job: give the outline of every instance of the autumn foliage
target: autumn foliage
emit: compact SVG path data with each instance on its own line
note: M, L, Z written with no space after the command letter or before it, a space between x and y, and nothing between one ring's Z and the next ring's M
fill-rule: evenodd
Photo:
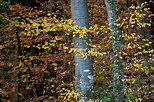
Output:
M113 66L111 38L110 29L108 25L106 8L103 0L89 0L89 18L90 26L89 30L84 27L73 26L71 25L75 22L71 20L70 7L70 0L63 0L63 2L52 0L47 1L49 2L40 3L40 7L28 7L18 3L13 5L9 5L7 9L0 13L0 59L1 59L0 64L0 101L5 102L14 102L18 101L23 102L73 102L78 95L75 91L74 74L75 73L73 52L77 51L73 47L73 36L78 33L81 33L81 38L86 32L91 32L91 40L92 44L88 54L92 56L93 60L93 66L95 81L93 88L86 93L92 97L91 102L102 100L102 102L112 102L112 96L110 84L111 72ZM154 15L152 11L150 10L149 5L154 3L153 1L142 3L142 5L134 5L135 0L129 1L129 7L125 6L124 0L117 0L118 5L118 17L117 21L120 22L116 25L120 28L123 41L123 56L124 77L123 81L125 84L125 90L124 88L126 102L145 102L153 99L152 90L154 88L153 81L153 44L153 19ZM82 56L86 58L86 55Z

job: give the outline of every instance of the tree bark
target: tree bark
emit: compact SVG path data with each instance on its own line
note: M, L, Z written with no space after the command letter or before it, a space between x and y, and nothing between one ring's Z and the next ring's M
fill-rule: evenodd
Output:
M116 18L117 18L116 15L117 17L116 10L116 1L114 0L105 0L105 2L107 9L108 16L109 26L111 30L112 42L113 55L114 65L112 71L112 78L111 85L113 89L113 93L114 101L112 102L123 102L124 100L123 84L122 80L123 76L122 59L122 57L121 53L122 55L121 41L122 39L121 38L120 31L116 25L115 23L117 23Z
M92 64L91 57L89 56L85 59L80 55L76 55L79 53L77 52L74 53L75 61L75 74L76 80L75 78L76 88L77 92L81 92L83 94L90 89L93 84L92 66ZM87 0L71 0L71 8L72 18L75 22L76 20L76 24L73 24L82 27L90 28L89 27L88 10L87 4ZM80 34L76 34L74 38L74 48L81 49L90 49L90 46L86 43L90 43L89 38L90 40L90 36L88 33L86 37L80 38ZM89 99L86 97L88 96L82 95L78 98L80 99L84 99L85 102ZM82 53L87 54L87 52L86 51L82 51Z
M152 39L152 31L153 27L151 27L151 29L144 27L146 28L140 28L139 31L142 35L143 34L145 38L151 41ZM149 4L149 0L138 0L137 1L136 0L137 6L141 6L141 4L147 2L149 5L148 6L146 7L144 8L150 8L151 10L153 9L149 7L151 6L149 6L150 4ZM150 23L149 20L146 20L145 17L141 23ZM152 21L151 24L152 26ZM152 46L151 47L152 49Z

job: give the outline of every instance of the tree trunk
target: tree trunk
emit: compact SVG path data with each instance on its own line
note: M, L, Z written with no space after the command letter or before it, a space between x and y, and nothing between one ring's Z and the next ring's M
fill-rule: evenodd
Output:
M147 1L148 0L137 0L136 2L138 6Z
M80 55L76 55L79 53L75 52L74 54L75 60L75 72L76 80L75 78L77 92L81 92L83 94L90 89L93 84L92 66L92 64L90 56L89 56L85 59ZM83 27L89 28L89 24L88 13L87 0L71 0L71 8L72 18L75 22L76 20L76 24L73 25L77 25ZM79 37L80 34L76 34L74 38L74 48L81 49L90 49L90 46L86 43L89 43L90 35L86 34L88 35L82 38ZM88 100L87 96L83 95L82 95L78 98L80 99L84 99L84 101L86 101ZM86 51L82 51L82 53L86 54Z
M123 102L124 100L123 85L122 79L123 77L122 58L121 60L122 56L121 39L120 31L116 25L115 26L117 16L116 11L116 1L114 0L105 0L105 2L107 9L108 17L109 25L111 29L112 42L113 52L113 56L114 64L112 72L112 80L111 85L113 88L113 93L114 101L112 102Z
M153 29L151 26L151 29L144 27L146 28L141 28L140 27L139 32L144 35L145 38L151 41L152 39L152 29ZM138 0L136 1L137 5L137 6L141 6L141 4L147 2L149 5L144 8L150 8L151 11L153 9L149 7L151 6L150 5L149 0ZM150 25L150 21L145 19L145 17L141 23L149 23ZM152 25L152 21L151 24ZM152 46L151 47L152 49Z

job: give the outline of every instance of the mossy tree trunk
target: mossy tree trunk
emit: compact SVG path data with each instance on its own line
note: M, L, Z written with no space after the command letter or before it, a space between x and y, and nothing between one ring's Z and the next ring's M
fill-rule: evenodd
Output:
M122 59L122 46L121 46L122 44L121 39L122 41L120 31L116 25L117 21L116 22L117 17L116 10L116 1L114 0L105 0L105 2L107 9L108 16L109 26L111 30L112 42L113 55L114 65L112 71L112 78L111 85L113 88L113 92L114 102L123 102L124 100L123 84L122 80L123 76Z

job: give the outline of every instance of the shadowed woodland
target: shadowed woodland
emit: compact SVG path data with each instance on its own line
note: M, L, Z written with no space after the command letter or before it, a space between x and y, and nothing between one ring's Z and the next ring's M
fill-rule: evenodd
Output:
M87 92L83 93L90 100L87 102L114 102L114 86L111 80L114 79L113 70L115 57L112 39L111 29L109 25L107 8L105 4L105 0L88 0L89 28L76 26L72 26L77 22L72 21L71 6L71 0L0 0L0 102L75 102L80 95L75 88L77 86L75 82L75 67L77 63L75 63L74 53L77 52L85 59L90 55L92 59L92 69L94 78L94 82L91 88ZM115 10L117 17L115 25L120 30L121 44L122 50L120 58L122 62L123 77L121 78L123 85L124 102L153 102L154 98L154 83L153 45L154 37L153 39L154 31L154 0L111 0L116 2L117 9ZM90 49L83 49L80 51L74 48L74 38L79 32L81 38L90 33L90 38L89 42ZM77 100L80 102L85 102L82 100ZM84 51L87 53L82 53L82 50Z

